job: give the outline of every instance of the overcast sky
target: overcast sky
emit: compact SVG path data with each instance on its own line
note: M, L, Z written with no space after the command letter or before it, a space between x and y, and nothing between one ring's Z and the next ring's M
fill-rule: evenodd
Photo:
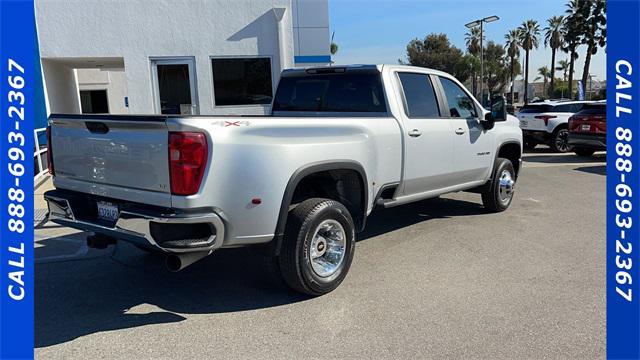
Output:
M467 29L464 24L476 19L492 15L500 16L500 20L485 25L485 35L486 41L492 40L504 45L504 36L509 29L517 28L525 19L533 19L539 22L542 30L546 25L546 20L552 16L564 14L566 1L562 0L418 0L330 0L329 5L331 30L335 32L335 41L339 46L339 51L332 59L338 64L362 64L395 63L405 56L407 43L414 38L423 38L430 33L445 33L454 45L464 51L466 48L464 39ZM551 66L551 50L544 47L542 36L539 49L530 52L530 79L537 77L537 69L542 66ZM606 56L602 47L592 59L590 73L595 75L595 80L606 80ZM573 78L581 78L583 70L586 46L581 46ZM559 60L568 58L567 54L558 51L556 58L556 65ZM563 77L558 70L555 77Z

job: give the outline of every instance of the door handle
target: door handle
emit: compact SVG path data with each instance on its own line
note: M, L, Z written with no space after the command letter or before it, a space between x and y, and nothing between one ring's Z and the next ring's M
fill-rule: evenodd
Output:
M461 135L465 133L465 130L463 128L459 128L455 130L455 132L457 135Z
M409 136L413 137L417 137L421 136L422 132L421 131L417 129L414 129L408 132Z

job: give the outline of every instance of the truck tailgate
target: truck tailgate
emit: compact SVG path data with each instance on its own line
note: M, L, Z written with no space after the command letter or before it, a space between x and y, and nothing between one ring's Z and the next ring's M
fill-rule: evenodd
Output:
M146 203L154 203L161 206L171 206L170 180L168 158L168 131L164 117L109 116L55 115L50 118L52 150L56 186L70 188L77 191L133 201L137 198L143 197Z

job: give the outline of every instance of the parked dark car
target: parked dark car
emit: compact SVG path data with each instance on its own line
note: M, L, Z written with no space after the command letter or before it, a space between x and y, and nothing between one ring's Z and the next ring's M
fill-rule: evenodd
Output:
M606 150L606 104L604 101L584 105L582 110L570 117L568 124L569 133L568 138L569 145L573 147L574 152L578 155L587 157L592 155L596 151Z

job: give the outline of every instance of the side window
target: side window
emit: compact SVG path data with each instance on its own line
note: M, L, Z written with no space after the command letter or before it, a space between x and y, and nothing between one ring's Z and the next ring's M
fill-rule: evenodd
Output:
M440 115L434 90L428 75L413 73L399 73L398 75L402 85L405 99L405 110L409 118L438 118Z
M439 77L444 90L449 108L451 117L467 118L472 117L477 117L475 105L473 101L464 91L459 85L447 78Z

